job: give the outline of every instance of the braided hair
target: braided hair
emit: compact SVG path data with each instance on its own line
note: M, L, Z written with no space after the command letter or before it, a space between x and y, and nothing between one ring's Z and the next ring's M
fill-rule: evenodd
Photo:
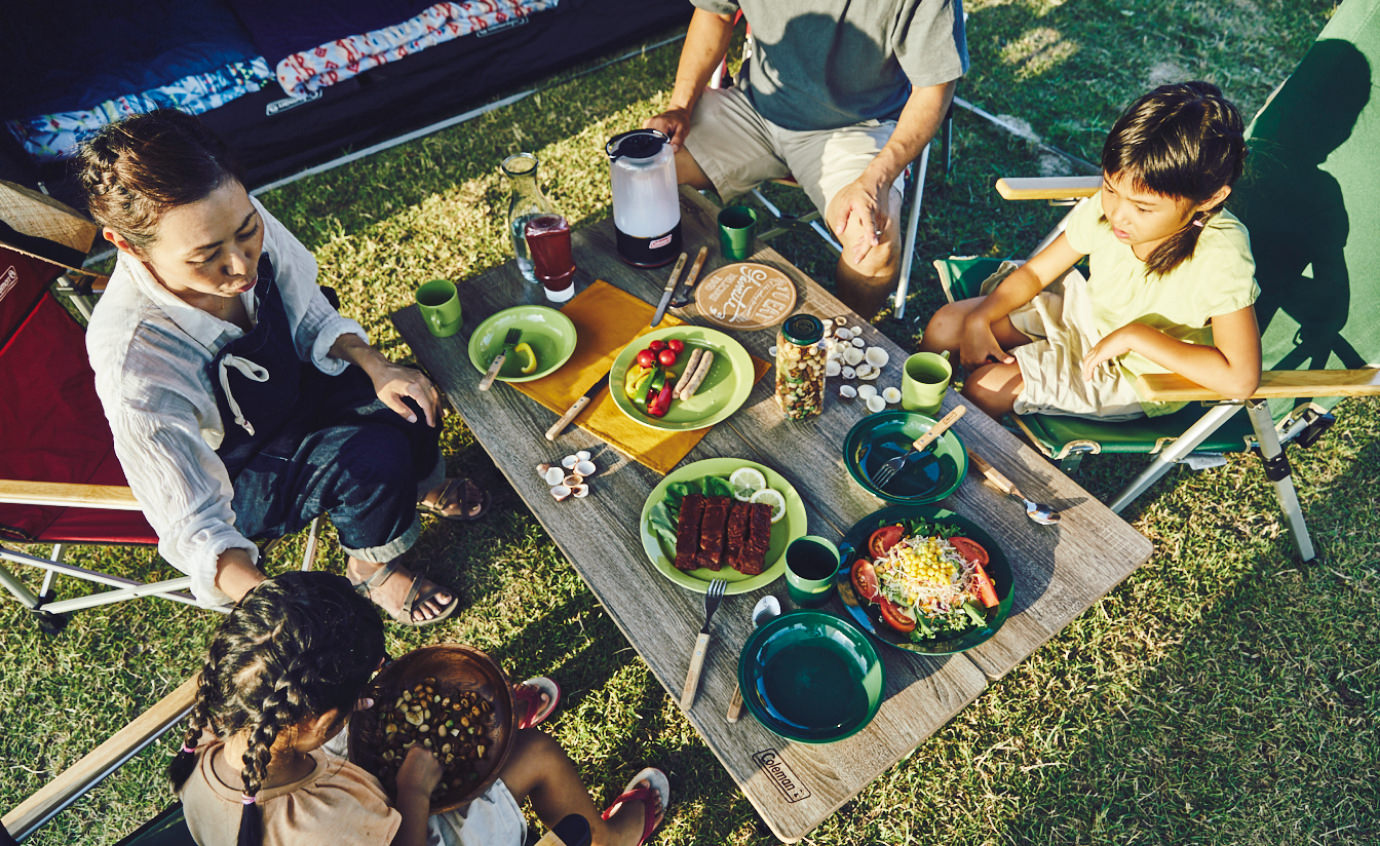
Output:
M181 749L168 768L174 791L179 791L196 766L195 749L205 730L222 739L244 731L250 737L241 772L244 791L238 846L261 846L263 831L262 811L255 802L267 773L273 745L283 731L335 709L348 714L385 654L382 623L367 599L357 595L346 578L329 573L292 571L261 582L245 595L215 633L200 675L198 693Z
M78 180L87 194L88 211L96 222L117 232L135 247L142 247L156 239L159 219L167 209L201 200L231 179L244 184L242 174L223 143L196 118L174 109L161 109L135 115L103 127L80 147L76 157Z
M1128 174L1136 188L1164 196L1189 200L1195 205L1205 202L1224 186L1231 186L1242 173L1246 154L1243 117L1212 83L1194 81L1160 86L1134 102L1117 120L1104 143L1101 159L1102 172L1109 176ZM1145 263L1152 274L1164 275L1191 257L1208 218L1222 210L1224 202L1195 214L1191 222L1155 248Z

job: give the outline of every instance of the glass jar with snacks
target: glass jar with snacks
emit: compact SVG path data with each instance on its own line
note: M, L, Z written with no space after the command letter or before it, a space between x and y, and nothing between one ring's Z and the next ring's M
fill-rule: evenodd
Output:
M788 419L803 419L821 413L825 386L827 352L823 345L823 325L820 319L813 315L801 313L790 316L780 327L777 340L775 398Z

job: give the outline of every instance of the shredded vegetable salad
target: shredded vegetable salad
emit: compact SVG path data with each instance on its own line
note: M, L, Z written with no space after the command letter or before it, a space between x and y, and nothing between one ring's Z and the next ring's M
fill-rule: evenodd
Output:
M987 624L986 609L997 605L993 584L983 567L987 552L976 542L964 537L945 538L928 526L909 526L904 530L899 526L879 528L870 541L872 555L871 568L875 575L875 595L866 597L881 605L882 619L914 641L952 636Z

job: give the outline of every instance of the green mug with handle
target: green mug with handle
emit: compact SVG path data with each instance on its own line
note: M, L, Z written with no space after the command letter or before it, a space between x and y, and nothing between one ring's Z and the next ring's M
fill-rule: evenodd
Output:
M451 337L459 331L462 320L462 310L455 284L448 279L433 279L420 286L416 292L416 302L428 329L435 336L441 338Z
M805 535L791 542L786 551L786 578L789 596L796 605L802 607L817 607L826 603L834 593L834 579L840 565L840 555L838 547L824 537Z
M939 410L952 377L952 369L949 359L949 353L946 349L943 353L922 352L911 355L904 364L901 388L902 395L901 404L904 409L918 412L934 417Z

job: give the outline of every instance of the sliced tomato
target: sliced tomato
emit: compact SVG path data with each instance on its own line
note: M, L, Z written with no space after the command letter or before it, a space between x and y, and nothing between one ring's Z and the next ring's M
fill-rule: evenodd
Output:
M879 582L872 563L866 559L860 559L853 564L850 576L854 590L860 598L866 601L876 601L880 594Z
M975 574L977 578L978 598L987 609L995 607L1000 603L993 582L986 572L981 564L974 562Z
M873 532L868 541L868 548L870 556L874 559L879 558L900 541L904 535L904 529L900 524L881 527Z
M979 543L969 538L960 536L949 538L948 542L962 557L980 567L985 567L990 561L990 557L986 549Z
M908 633L914 630L916 626L916 621L908 615L884 595L879 595L878 600L882 619L894 629L902 633Z

